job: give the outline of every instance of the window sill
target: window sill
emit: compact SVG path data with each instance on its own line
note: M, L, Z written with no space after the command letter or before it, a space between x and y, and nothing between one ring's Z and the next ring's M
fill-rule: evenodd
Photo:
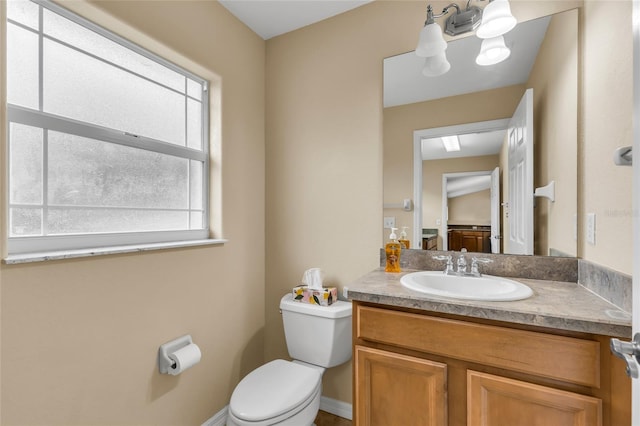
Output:
M203 240L177 241L165 243L160 243L133 245L117 246L71 250L44 252L23 254L9 255L3 259L5 264L16 264L56 260L97 256L115 254L122 254L157 250L188 247L212 245L221 245L229 241L225 239L204 239Z

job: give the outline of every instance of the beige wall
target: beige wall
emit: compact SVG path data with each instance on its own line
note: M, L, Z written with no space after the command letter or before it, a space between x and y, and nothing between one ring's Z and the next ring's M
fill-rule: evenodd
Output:
M581 100L579 136L581 140L579 162L579 217L581 224L579 244L579 256L594 262L628 274L632 273L632 168L615 166L612 160L613 151L618 147L632 145L632 52L631 1L616 1L614 6L608 1L586 1L580 23L583 39L581 54L582 70ZM586 213L596 213L596 245L585 242Z
M97 9L76 1L63 4L214 81L219 77L222 91L221 137L223 158L222 184L212 183L223 191L212 196L223 200L223 212L216 212L215 222L225 219L222 235L230 241L222 246L193 248L8 266L1 265L2 407L1 424L82 425L116 424L199 425L228 404L231 392L241 377L263 362L264 336L265 253L264 152L264 82L265 42L232 17L219 3L210 1L98 2ZM159 345L189 332L202 350L202 362L177 377L158 374L156 357Z
M294 32L267 41L267 177L266 186L267 232L266 355L268 359L287 356L278 304L280 297L299 282L306 268L319 267L325 272L325 284L342 287L379 265L377 250L381 243L376 231L381 220L382 148L381 138L382 114L382 57L397 51L396 36L383 35L379 29L397 25L395 20L407 18L417 26L422 18L411 14L421 9L411 3L377 2ZM323 377L324 395L343 401L351 402L351 367L350 363L328 370Z
M467 225L490 225L490 216L491 206L490 201L491 191L488 189L484 190L449 199L449 219L448 223L452 224Z
M577 163L578 41L578 10L572 10L553 16L526 85L527 88L533 88L535 156L534 187L542 187L555 180L556 198L554 202L541 198L536 199L534 235L535 244L534 253L545 255L553 248L571 256L577 256L577 244L574 238L574 217L577 213Z

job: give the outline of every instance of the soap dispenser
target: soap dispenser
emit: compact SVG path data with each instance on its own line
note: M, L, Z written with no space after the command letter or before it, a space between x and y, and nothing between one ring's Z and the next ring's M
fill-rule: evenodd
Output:
M397 239L395 232L398 228L391 228L391 233L389 237L389 242L385 245L386 263L385 272L401 272L400 265L401 245Z
M398 241L401 245L403 249L409 249L410 247L410 242L407 236L406 229L407 231L408 227L403 225L399 240Z

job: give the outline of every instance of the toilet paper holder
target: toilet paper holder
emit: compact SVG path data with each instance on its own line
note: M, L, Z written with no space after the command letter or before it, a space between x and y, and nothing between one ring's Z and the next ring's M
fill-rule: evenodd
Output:
M158 360L159 372L163 374L168 374L170 368L176 368L176 362L169 358L169 354L171 354L182 348L187 346L193 343L191 335L186 335L163 344L159 347L158 354Z

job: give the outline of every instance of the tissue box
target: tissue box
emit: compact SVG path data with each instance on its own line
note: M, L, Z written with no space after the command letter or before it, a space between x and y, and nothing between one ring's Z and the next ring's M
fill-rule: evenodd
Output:
M334 301L338 300L336 287L324 288L321 290L310 289L306 286L293 287L293 294L294 300L304 303L316 304L323 306L330 306Z

